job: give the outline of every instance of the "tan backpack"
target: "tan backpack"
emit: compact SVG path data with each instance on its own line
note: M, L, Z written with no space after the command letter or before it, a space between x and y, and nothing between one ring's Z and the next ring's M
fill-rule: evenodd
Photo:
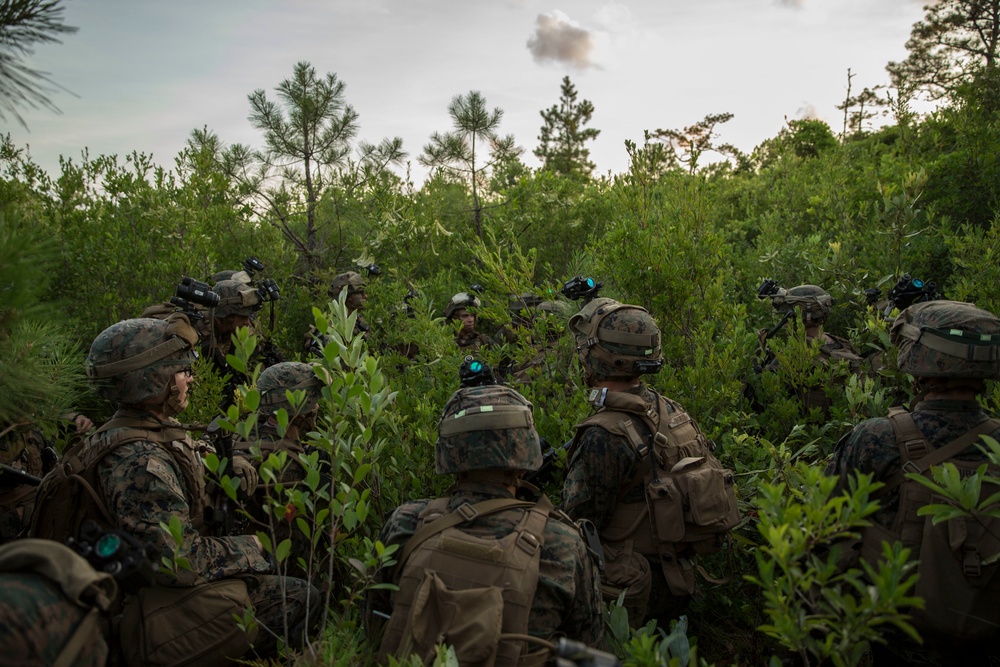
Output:
M924 610L911 609L914 625L926 639L977 640L992 639L1000 635L1000 546L1000 519L981 516L977 519L961 517L934 524L931 516L917 516L919 508L942 501L926 487L905 477L907 471L930 477L931 468L947 461L954 464L962 476L972 475L985 460L963 461L955 457L975 444L983 434L990 434L1000 428L1000 420L988 420L943 447L933 449L915 425L910 414L902 408L895 408L889 413L900 455L901 470L887 480L879 495L899 488L899 506L891 529L875 524L866 529L862 537L861 557L874 565L882 558L882 542L900 542L911 551L910 559L919 561L917 571L919 576L914 593L925 600ZM988 469L990 476L1000 476L1000 467L990 463Z
M544 529L553 507L545 496L536 503L503 498L462 505L449 513L447 497L431 501L419 515L419 527L406 544L399 558L399 590L393 598L393 609L379 652L380 665L390 655L402 658L417 653L426 664L433 664L436 644L453 645L460 665L475 667L543 666L550 655L546 649L536 650L515 636L528 634L528 620L538 582L540 553L544 542ZM523 518L509 535L499 539L475 537L464 532L460 526L481 517L510 509L525 509Z
M659 556L664 575L674 595L683 596L694 593L697 556L720 551L740 519L733 472L725 469L714 455L708 441L691 418L678 403L658 395L658 404L651 407L640 397L634 394L596 389L591 392L590 402L603 408L578 425L577 439L585 428L594 425L626 438L642 462L633 480L621 490L615 510L601 535L606 551L609 571L614 572L613 553ZM646 501L629 503L620 500L639 484L646 487ZM635 418L645 423L653 435L649 443L642 438L635 426ZM606 598L615 595L615 590L605 590ZM700 573L711 580L704 571Z

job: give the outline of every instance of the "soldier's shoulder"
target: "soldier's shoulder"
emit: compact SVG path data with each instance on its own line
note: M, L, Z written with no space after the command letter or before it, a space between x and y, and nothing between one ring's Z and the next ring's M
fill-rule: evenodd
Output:
M414 533L418 525L421 512L425 509L431 499L422 499L403 503L391 512L387 518L381 530L380 537L385 544L405 538Z

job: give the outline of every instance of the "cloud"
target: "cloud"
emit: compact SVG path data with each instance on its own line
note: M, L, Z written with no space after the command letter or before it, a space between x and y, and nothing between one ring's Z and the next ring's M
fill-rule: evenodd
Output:
M534 60L539 63L552 62L567 64L582 70L596 66L593 60L594 40L593 34L586 29L574 24L567 16L556 10L551 14L538 14L534 35L526 42Z
M819 115L815 106L812 104L807 102L795 112L796 119L801 120L819 120Z

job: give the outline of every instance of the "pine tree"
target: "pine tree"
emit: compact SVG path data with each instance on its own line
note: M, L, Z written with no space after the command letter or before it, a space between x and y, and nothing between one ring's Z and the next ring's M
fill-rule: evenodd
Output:
M504 111L498 107L487 111L485 99L479 91L471 91L466 95L455 96L447 109L453 121L454 130L447 133L433 133L419 160L425 166L441 168L470 181L473 200L473 217L477 238L483 238L482 217L483 204L480 195L490 168L499 163L505 162L519 155L521 151L515 144L514 135L500 136L498 132Z
M888 63L887 69L895 88L921 89L933 99L939 99L954 92L960 84L967 83L983 69L988 74L996 69L1000 52L1000 0L940 0L927 5L924 19L914 24L910 37L906 44L909 54L905 61Z
M559 103L540 113L544 121L538 137L540 144L534 151L535 156L542 160L544 168L566 176L589 177L595 168L594 163L589 160L589 149L585 147L586 142L597 138L601 130L583 127L591 121L594 110L593 104L587 100L577 102L578 92L568 76L564 76L561 86L561 95Z

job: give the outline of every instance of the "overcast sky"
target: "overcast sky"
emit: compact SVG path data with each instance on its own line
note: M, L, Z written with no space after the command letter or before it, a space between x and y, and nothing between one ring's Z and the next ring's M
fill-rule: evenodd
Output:
M51 97L64 113L24 110L29 132L9 118L6 125L16 145L28 145L35 160L54 174L60 154L77 160L85 148L91 155L145 152L169 167L193 129L206 126L226 141L261 145L261 135L249 125L247 95L259 87L269 92L304 59L322 75L333 71L346 85L346 99L359 113L360 137L373 142L400 135L418 183L425 173L416 160L431 133L451 129L446 107L454 96L479 89L489 106L503 109L502 134L513 134L533 167L542 110L558 102L560 82L566 74L596 110L590 126L602 131L590 150L599 174L626 170L625 139L641 142L644 129L681 129L712 113L732 112L735 119L720 127L721 139L746 151L779 132L787 119L817 116L839 132L843 116L834 107L845 98L848 67L855 74L854 89L886 83L885 63L903 58L911 25L924 14L918 0L578 0L554 4L548 0L65 0L65 22L80 29L58 44L39 47L29 63L74 93L58 92Z

